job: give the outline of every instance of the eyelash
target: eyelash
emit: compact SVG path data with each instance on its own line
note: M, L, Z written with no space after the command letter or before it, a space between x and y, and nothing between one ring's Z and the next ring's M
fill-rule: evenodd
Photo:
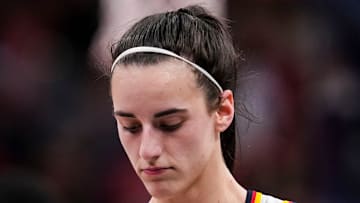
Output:
M173 132L180 128L183 122L179 122L179 123L173 125L159 124L158 128L165 132Z
M133 134L137 133L141 128L141 126L140 125L137 125L128 127L123 126L123 129Z
M159 129L165 132L173 132L180 128L181 127L183 122L179 122L179 123L172 125L160 124L156 127ZM133 134L135 134L141 130L141 125L134 125L136 126L125 127L124 125L123 129Z

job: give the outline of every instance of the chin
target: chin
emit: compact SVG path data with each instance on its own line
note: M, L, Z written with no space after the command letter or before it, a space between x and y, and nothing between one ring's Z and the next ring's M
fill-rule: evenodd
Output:
M175 189L167 184L157 182L154 182L150 183L144 183L146 189L151 196L157 199L168 199L174 196L176 196L177 193Z

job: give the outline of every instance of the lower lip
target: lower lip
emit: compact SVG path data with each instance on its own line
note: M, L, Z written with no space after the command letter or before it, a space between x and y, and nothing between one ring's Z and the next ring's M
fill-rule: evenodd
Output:
M167 170L171 169L169 168L160 168L158 169L144 169L143 172L148 175L154 176L162 174Z

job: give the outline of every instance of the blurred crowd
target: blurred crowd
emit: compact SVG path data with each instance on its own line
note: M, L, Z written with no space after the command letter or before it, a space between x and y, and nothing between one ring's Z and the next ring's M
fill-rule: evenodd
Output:
M91 203L146 202L149 197L132 169L117 137L116 125L112 115L112 106L107 79L100 70L105 66L109 66L109 46L132 22L145 15L195 3L207 4L217 15L228 18L234 41L241 52L243 60L237 99L244 102L254 117L251 122L242 117L238 119L239 144L235 175L244 186L301 202L352 202L357 200L356 189L360 187L360 141L360 110L357 101L360 91L359 69L360 63L360 3L354 0L334 1L243 0L213 1L181 1L161 0L145 6L143 1L89 0L14 0L4 2L0 9L0 202L28 202Z

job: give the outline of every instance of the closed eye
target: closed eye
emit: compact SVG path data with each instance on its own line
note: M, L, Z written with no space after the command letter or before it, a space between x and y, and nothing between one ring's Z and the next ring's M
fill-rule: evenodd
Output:
M124 126L123 127L124 130L129 132L133 134L134 134L140 131L142 127L140 126L142 125L135 125L131 126L128 126L130 127Z
M169 125L164 123L163 124L159 124L158 128L163 131L166 132L173 132L180 128L182 126L183 122L179 122L179 123Z

